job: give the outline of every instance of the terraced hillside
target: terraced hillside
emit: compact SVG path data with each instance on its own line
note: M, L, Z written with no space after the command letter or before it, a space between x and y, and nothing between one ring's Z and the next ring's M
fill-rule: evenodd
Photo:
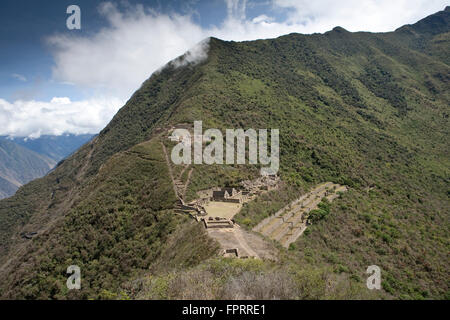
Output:
M346 187L328 182L318 186L308 193L303 195L288 205L262 221L255 227L254 226L253 231L259 232L268 237L281 243L284 247L288 247L292 243L303 233L306 228L308 215L310 211L315 210L324 197L325 198L331 201L337 197L339 193L347 191Z

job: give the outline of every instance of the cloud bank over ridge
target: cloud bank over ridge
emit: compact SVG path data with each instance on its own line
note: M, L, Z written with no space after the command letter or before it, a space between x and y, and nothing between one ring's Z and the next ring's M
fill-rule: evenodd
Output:
M304 33L324 32L338 25L350 31L389 31L408 23L412 23L427 15L443 9L447 3L441 0L380 0L316 1L294 0L271 0L270 5L273 10L265 14L250 18L246 16L247 8L256 4L252 1L240 0L225 0L227 7L227 14L225 20L215 26L203 27L194 21L192 14L163 14L141 5L119 7L110 2L103 3L99 8L99 12L107 22L106 26L93 35L81 36L53 35L47 39L55 62L52 72L54 80L72 84L81 90L88 90L94 92L92 98L84 101L54 100L49 102L29 101L18 101L11 103L0 99L0 134L19 135L56 134L65 132L76 133L95 133L102 129L135 90L154 72L170 61L192 49L186 56L190 62L206 57L207 45L198 43L211 36L226 40L241 41L276 37L293 32ZM279 21L271 13L282 11L286 12L286 19Z

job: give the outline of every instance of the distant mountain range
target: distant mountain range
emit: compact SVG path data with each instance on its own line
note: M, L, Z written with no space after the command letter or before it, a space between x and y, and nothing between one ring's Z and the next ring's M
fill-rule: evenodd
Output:
M91 134L73 135L75 134L68 134L59 136L48 135L44 135L39 138L35 139L26 138L20 137L12 138L11 141L28 149L38 153L44 155L57 162L58 162L67 157L81 146L92 139L93 135Z
M17 189L30 181L43 176L51 170L60 161L68 156L93 137L91 134L79 135L68 134L70 135L54 136L46 135L36 139L17 137L16 138L0 137L0 199L14 195Z
M34 179L45 175L57 163L51 159L9 141L1 139L0 142L0 197L3 198L13 195L20 186Z

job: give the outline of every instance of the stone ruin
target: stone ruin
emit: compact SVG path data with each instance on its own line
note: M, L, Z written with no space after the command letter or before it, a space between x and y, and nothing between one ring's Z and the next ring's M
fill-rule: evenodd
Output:
M228 219L224 218L217 217L213 218L214 217L210 217L207 219L203 218L202 220L205 226L205 228L233 228L234 226L234 222Z
M244 203L252 200L261 194L275 189L278 187L280 180L278 176L263 176L253 180L248 180L242 181L238 187L231 187L213 188L206 190L202 190L198 192L199 198L190 202L187 204L184 203L183 199L179 199L175 207L175 212L189 214L198 221L204 221L205 227L233 227L234 223L230 220L225 219L219 222L214 222L210 220L206 221L203 217L207 215L207 213L204 206L211 201L218 202Z

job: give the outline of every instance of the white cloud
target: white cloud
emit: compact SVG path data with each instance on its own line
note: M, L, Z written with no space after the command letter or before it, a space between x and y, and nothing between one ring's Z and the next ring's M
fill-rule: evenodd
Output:
M198 43L184 54L176 59L172 61L173 65L177 68L189 64L194 65L206 59L209 48L209 44L210 38L206 38Z
M327 0L272 0L273 11L286 10L288 17L286 21L280 22L268 15L261 15L252 19L246 17L247 0L225 0L227 7L227 19L217 26L204 28L194 22L190 15L160 14L141 5L134 6L130 5L121 10L111 3L105 3L100 7L100 11L110 24L92 36L70 37L58 34L49 39L55 59L53 74L57 80L115 95L123 99L128 98L153 71L157 70L169 61L181 55L200 41L211 36L227 40L241 41L275 37L294 32L304 33L325 32L338 25L352 31L364 30L377 31L385 31L392 30L406 23L411 23L431 13L441 10L445 7L446 1L440 0L349 0L345 1Z
M306 32L322 32L330 30L336 26L340 26L352 32L360 31L381 32L392 31L405 24L410 24L438 11L443 10L449 2L445 0L347 0L343 1L329 0L312 1L308 0L274 0L274 6L289 9L288 19L287 23L301 23L305 25L304 30L309 30Z
M42 135L60 135L64 133L84 134L85 133L98 133L117 111L119 106L124 102L116 98L98 98L82 101L72 101L66 97L54 97L50 102L34 101L35 100L27 101L18 100L13 103L0 99L0 135L27 137L36 138Z
M260 15L252 19L252 23L257 24L257 23L266 22L273 22L274 20L275 19L267 16L268 15L262 14L264 15Z
M128 6L122 11L110 3L103 4L100 8L100 12L106 19L109 25L90 37L82 36L75 37L64 35L55 35L48 39L55 61L53 76L57 81L71 83L77 86L96 90L104 94L114 95L126 100L153 72L170 61L185 53L188 49L193 48L188 56L192 60L205 56L205 51L197 48L206 49L206 45L196 46L203 39L213 36L227 40L249 40L259 38L275 37L290 32L298 31L298 26L271 22L272 18L265 16L260 16L252 21L246 20L245 13L246 1L232 0L226 0L228 11L227 19L218 27L204 28L194 22L191 16L175 14L171 15L161 14L141 6Z
M10 75L12 76L10 77L12 77L18 80L25 82L27 81L27 78L24 76L20 74L14 73Z
M57 80L73 83L78 86L85 87L125 98L129 97L150 74L171 60L181 55L197 43L205 38L205 34L199 25L193 23L190 16L175 15L171 16L160 14L141 6L129 7L123 12L119 11L112 3L106 3L101 6L101 14L105 16L110 25L91 37L70 37L63 35L57 35L50 38L48 42L52 45L55 61L54 76Z
M219 25L205 28L194 22L191 15L161 14L140 5L127 5L123 10L110 3L103 4L99 9L109 24L95 34L88 36L75 36L55 35L48 39L54 58L53 76L56 81L72 84L81 90L86 89L106 98L94 98L85 101L73 102L67 99L55 98L51 102L25 101L17 101L12 104L0 99L0 134L29 135L69 132L73 133L96 132L105 126L125 100L155 71L192 48L183 61L177 60L175 64L197 61L206 57L208 43L199 41L212 36L226 40L241 41L276 37L293 32L304 33L325 32L338 25L350 31L389 31L408 23L413 23L429 14L443 10L448 1L438 0L350 0L345 1L327 0L272 0L273 11L253 18L246 17L246 8L253 4L244 0L225 0L227 7L227 18ZM279 21L273 13L281 11L287 12L287 21Z

